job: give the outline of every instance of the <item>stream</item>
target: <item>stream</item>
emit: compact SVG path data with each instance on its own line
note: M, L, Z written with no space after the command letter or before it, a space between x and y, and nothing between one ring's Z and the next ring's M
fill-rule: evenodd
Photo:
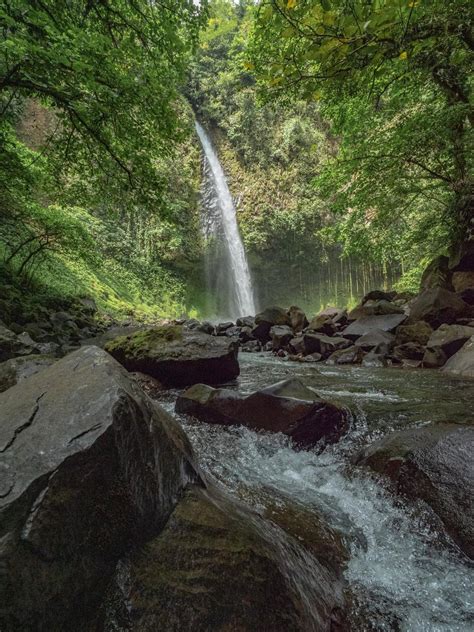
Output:
M426 370L371 369L284 362L268 354L240 354L241 376L233 387L245 392L253 391L289 377L297 377L323 397L348 407L352 413L351 431L337 444L329 447L320 455L315 451L295 451L283 435L259 434L242 427L225 428L178 416L191 441L202 468L229 493L259 511L270 498L290 498L308 510L324 516L328 523L342 534L350 551L350 558L345 570L345 576L355 597L351 619L358 622L352 629L409 632L467 632L474 629L474 567L449 540L448 536L434 527L427 508L419 504L408 504L390 494L384 484L363 469L351 466L350 457L362 447L392 431L439 421L469 422L474 398L474 383L448 377L439 372ZM302 551L295 568L295 585L308 602L318 590L318 586L311 586L311 561ZM168 391L162 403L172 414L177 391Z

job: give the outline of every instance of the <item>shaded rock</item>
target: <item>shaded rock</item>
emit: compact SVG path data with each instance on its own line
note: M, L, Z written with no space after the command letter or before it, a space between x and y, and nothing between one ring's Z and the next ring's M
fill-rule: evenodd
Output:
M210 335L214 335L215 333L215 328L213 324L207 321L203 321L198 327L196 327L197 331L199 331Z
M241 328L236 326L232 326L232 327L227 328L224 335L230 338L238 338L240 339Z
M464 377L474 378L474 336L467 341L459 351L449 358L443 369L445 372Z
M472 491L474 487L474 471L472 467L472 455L474 451L474 428L470 426L461 426L452 424L426 426L393 433L372 444L357 455L355 459L356 464L368 466L374 470L389 477L393 480L397 491L411 498L419 498L428 504L439 517L453 539L468 556L474 558L474 497Z
M393 356L399 360L406 359L420 361L422 361L425 353L425 347L418 343L412 342L408 342L394 347Z
M318 314L318 316L329 316L334 324L339 324L337 323L344 324L347 320L347 310L334 307L327 307Z
M362 348L354 345L350 347L336 351L329 356L326 363L333 365L354 364L358 364L361 362L364 355Z
M298 336L291 339L288 345L290 352L297 355L299 354L303 354L305 351L304 336Z
M303 362L312 363L321 361L324 357L319 353L314 353L298 358L299 361Z
M348 430L348 418L344 410L322 399L296 379L289 379L247 395L228 389L215 389L201 384L191 387L178 397L176 411L194 416L206 422L227 425L243 425L258 431L282 432L293 439L297 445L310 447L321 441L323 444L336 442Z
M0 362L4 361L17 356L31 354L35 349L35 344L26 333L27 338L22 334L18 335L9 329L2 325L0 325Z
M225 335L228 329L234 327L234 323L230 321L228 321L223 323L219 323L215 328L216 335Z
M1 629L6 631L82 630L81 619L91 614L100 601L107 578L112 576L116 563L131 546L153 536L162 528L188 481L199 481L185 435L175 421L147 397L113 358L97 347L85 347L0 394L0 449L2 453L0 484L0 559Z
M292 328L288 326L273 326L270 331L270 333L272 340L272 349L275 351L286 348L288 344L293 337L294 336Z
M255 324L255 320L253 316L249 316L245 317L237 318L236 325L240 327L244 327L253 328Z
M296 306L291 306L288 310L289 326L296 332L300 332L308 326L308 320L304 311L300 308Z
M187 331L179 326L163 326L139 331L128 336L120 337L107 343L105 349L129 371L149 374L165 385L170 386L183 386L200 382L216 384L232 380L239 375L239 367L237 359L238 343L226 337L217 337L194 331Z
M426 289L412 302L410 309L409 324L421 320L426 321L435 329L444 323L450 324L455 322L457 318L463 317L468 310L468 305L454 293L442 288L437 287L432 289Z
M262 346L260 342L257 340L249 340L242 345L241 350L244 352L259 352L262 350Z
M289 517L283 508L272 513L273 521L265 520L217 490L192 489L188 491L171 516L162 533L119 565L105 605L107 630L190 632L221 630L245 632L267 631L276 632L299 632L312 629L325 630L334 629L344 605L341 555L336 551L337 539L333 540L321 533L315 520L304 522L303 516ZM306 600L302 598L289 578L297 572L311 577ZM319 536L326 546L317 545L322 554L312 553L311 545ZM284 522L287 528L296 530L294 535L286 535L278 525L278 521ZM303 546L308 548L303 565L297 553ZM328 559L328 550L333 551L333 560Z
M336 331L336 327L329 315L322 315L320 314L311 320L308 326L308 331L322 333L329 336L333 335Z
M447 359L446 355L440 347L431 348L427 347L425 351L423 358L422 363L425 368L438 368L442 366L446 363Z
M270 339L270 330L273 325L285 325L290 326L290 319L287 312L283 309L279 307L270 307L255 316L255 326L252 333L254 337L264 343L268 342Z
M365 295L360 303L363 305L369 301L387 301L389 302L393 300L397 294L395 291L388 292L380 290L372 290Z
M466 303L471 306L473 306L474 304L474 287L469 287L458 293L459 298L460 298Z
M452 281L453 287L455 292L461 293L467 290L474 290L474 270L467 271L459 271L453 273Z
M449 290L453 289L451 280L452 278L452 272L449 267L449 258L445 256L439 256L430 263L424 271L421 279L420 288L421 291L428 289L441 288Z
M396 344L399 345L409 342L415 342L422 345L426 345L433 331L432 327L426 322L421 320L409 325L400 325L396 331Z
M244 326L240 328L239 337L239 339L241 343L245 343L253 339L252 336L252 328L247 326Z
M453 325L443 324L435 331L431 335L428 342L428 348L432 349L437 348L441 348L446 357L450 357L460 349L468 339L474 336L474 328L455 324Z
M157 380L149 375L138 372L128 374L135 381L146 394L153 399L155 399L159 397L166 388Z
M355 345L361 347L365 351L369 351L382 345L388 350L393 346L395 340L395 336L388 332L378 329L373 329L356 340Z
M383 315L365 316L351 323L344 331L344 335L352 339L355 339L374 330L380 330L390 332L394 330L402 323L406 320L405 314L389 314Z
M363 317L380 315L399 314L404 314L403 308L390 301L383 300L374 301L370 300L365 303L356 307L348 313L348 320L356 320Z
M327 357L335 351L349 347L351 345L350 341L342 337L331 337L321 334L316 334L306 333L304 336L305 353L309 354L314 353L320 353L323 357Z
M28 355L9 359L4 362L0 363L0 392L4 391L25 379L52 365L55 361L54 358L43 355Z

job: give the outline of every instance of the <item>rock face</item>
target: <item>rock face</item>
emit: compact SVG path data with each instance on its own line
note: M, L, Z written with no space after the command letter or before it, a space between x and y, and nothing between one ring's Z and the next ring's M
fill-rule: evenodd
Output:
M315 446L319 441L323 444L336 442L348 430L349 424L348 417L345 411L335 405L325 401L305 386L297 379L289 379L248 395L227 389L214 389L205 385L195 385L179 396L176 405L176 411L194 416L206 422L227 425L243 425L258 431L280 432L292 438L297 445L304 447Z
M469 308L467 304L454 293L439 287L424 290L411 304L409 320L410 323L421 320L425 321L431 325L435 329L444 323L455 323L456 319L466 315Z
M387 332L391 332L406 320L406 315L402 314L394 313L395 314L375 315L363 316L348 326L344 331L344 336L355 339L374 330L381 330Z
M105 349L129 371L145 373L150 375L166 386L184 386L200 382L211 384L223 383L234 379L239 375L238 352L238 343L230 338L224 336L214 337L198 331L188 331L179 326L163 326L136 332L128 336L120 337L106 344Z
M301 596L287 578L288 573L278 547L287 550L290 565L292 561L292 538L282 537L280 529L274 524L265 522L242 506L217 491L191 488L174 511L162 533L119 565L105 605L105 630L188 632L226 631L251 632L300 632L304 630L335 630L338 622L338 612L344 604L341 574L331 562L308 555L304 562L304 574L313 576L314 590L306 596L311 603L311 617ZM298 537L296 546L301 546L299 534L294 535Z
M474 328L469 326L443 324L431 335L427 344L428 348L432 349L439 348L443 351L447 358L456 353L470 337L474 336Z
M440 518L451 537L468 556L474 559L474 470L472 466L472 457L474 450L474 427L451 424L443 424L411 429L394 433L374 443L357 455L355 461L389 477L394 481L397 491L411 498L420 499L426 502Z
M55 359L48 356L34 355L29 355L10 359L0 364L0 392L4 391L21 381L46 368L54 363Z
M443 371L463 377L474 378L474 335L464 344L462 348L449 359L443 368Z
M87 629L77 620L82 616L86 619L98 604L107 578L111 576L118 560L128 549L132 541L136 543L153 536L164 524L188 481L199 481L186 438L175 422L149 399L110 355L96 347L84 347L0 395L0 537L2 544L0 555L0 628L6 632Z

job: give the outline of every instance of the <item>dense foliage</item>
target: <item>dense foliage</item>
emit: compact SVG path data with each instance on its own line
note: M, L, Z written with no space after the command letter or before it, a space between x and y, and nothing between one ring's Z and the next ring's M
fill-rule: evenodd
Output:
M343 241L347 250L384 257L399 257L410 266L423 254L429 257L468 238L473 226L472 133L473 114L470 73L473 59L472 4L467 0L444 2L436 0L377 0L370 2L359 0L324 0L312 2L301 0L266 0L259 3L253 32L249 66L258 76L266 99L290 96L320 102L322 116L332 123L332 130L341 142L335 159L329 163L317 184L330 211L336 215L336 238Z
M28 2L16 0L1 5L0 80L0 235L3 264L30 282L51 282L51 269L58 271L58 259L47 255L54 251L69 270L58 275L72 277L69 287L74 290L74 279L82 262L81 275L88 278L87 267L97 270L123 268L133 303L140 303L138 294L145 292L150 303L156 303L159 311L183 309L185 294L184 284L174 272L195 255L196 185L198 155L190 143L190 113L179 94L179 87L195 43L206 7L187 0L151 4L145 1L79 1L72 3L53 0ZM76 284L87 292L85 279L77 279Z

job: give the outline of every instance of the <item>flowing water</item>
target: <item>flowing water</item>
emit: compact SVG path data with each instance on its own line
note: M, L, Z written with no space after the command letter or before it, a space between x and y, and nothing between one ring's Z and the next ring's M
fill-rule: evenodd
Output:
M264 354L241 354L241 375L234 387L246 393L295 375L322 396L347 406L353 413L351 432L338 444L330 447L320 454L313 450L295 451L287 439L281 435L257 434L243 427L225 428L181 418L202 466L225 490L259 511L275 498L295 499L305 509L324 516L331 526L343 534L350 551L350 559L345 570L345 576L356 598L351 618L357 622L353 629L363 631L435 632L468 632L474 630L474 568L443 532L434 526L427 508L417 504L407 504L391 495L381 481L371 476L362 468L352 467L350 457L360 448L390 431L437 421L469 422L472 415L474 383L447 377L436 371L405 371L393 369L371 369L288 363ZM308 604L309 620L304 630L319 630L317 618L311 624L311 603L320 593L321 576L315 560L280 532L272 532L269 525L269 536L281 552L287 574L304 602ZM176 394L169 393L164 403L172 411Z
M225 316L234 319L240 316L252 315L256 313L251 277L244 247L240 235L237 222L235 206L230 192L224 172L208 135L201 125L196 121L195 125L204 153L212 186L206 197L204 205L207 209L210 226L206 229L207 236L212 236L220 241L224 251L221 260L215 260L211 262L212 269L208 269L208 277L221 278L223 289L218 293L225 298L225 304L219 306L221 316Z

